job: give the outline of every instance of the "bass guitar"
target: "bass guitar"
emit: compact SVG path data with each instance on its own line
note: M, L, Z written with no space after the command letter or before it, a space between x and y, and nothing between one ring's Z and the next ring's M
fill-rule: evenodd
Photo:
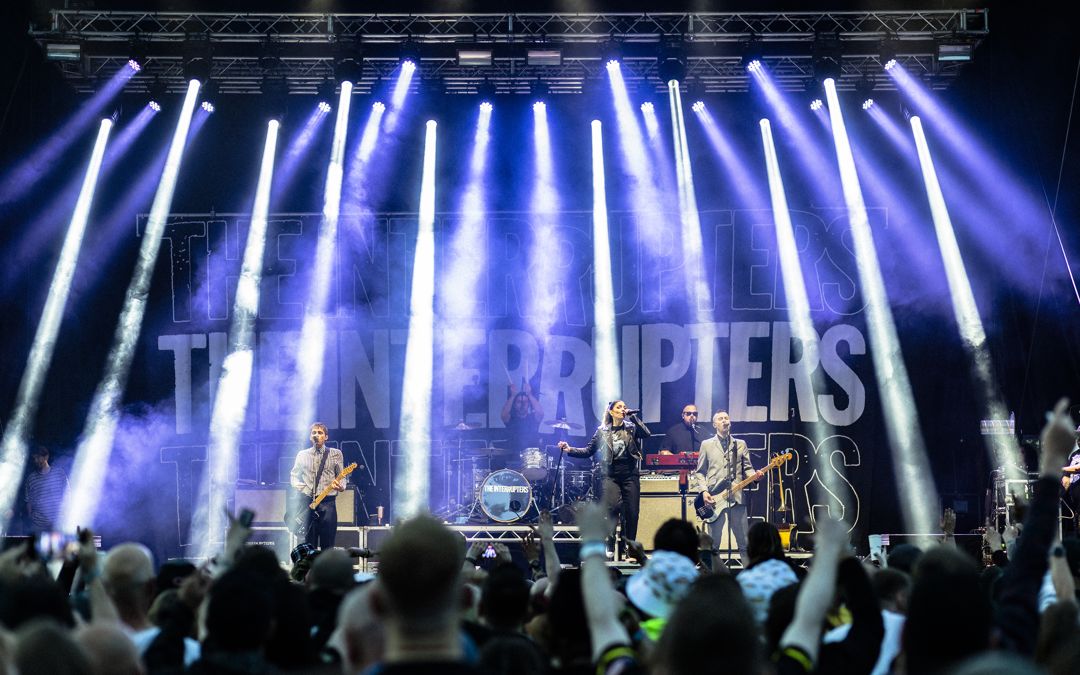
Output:
M354 471L358 465L354 462L343 469L332 482L304 507L299 507L293 515L286 520L291 532L299 539L304 540L307 534L318 522L322 517L317 508L333 489L333 484L339 481Z
M705 502L703 493L699 493L695 498L694 507L699 518L706 523L712 523L720 516L720 510L715 505L719 503L725 503L734 495L757 480L770 470L780 466L792 458L793 454L789 452L775 455L767 466L749 477L737 482L713 497L715 502L711 504Z

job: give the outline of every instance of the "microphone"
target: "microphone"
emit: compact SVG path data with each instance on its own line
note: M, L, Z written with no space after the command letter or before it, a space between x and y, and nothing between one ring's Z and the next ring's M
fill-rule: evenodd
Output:
M625 412L626 416L639 414L642 411L639 409L629 409L629 408L625 410Z

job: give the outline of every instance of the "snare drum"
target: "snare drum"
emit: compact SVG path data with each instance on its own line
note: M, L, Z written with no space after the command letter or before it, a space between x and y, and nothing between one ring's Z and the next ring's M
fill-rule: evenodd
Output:
M483 512L495 522L506 523L517 521L526 515L532 503L532 490L528 480L520 473L507 469L492 472L483 482L480 489L480 506Z
M533 447L534 448L526 448L521 454L522 469L521 473L530 481L537 481L544 480L547 476L549 468L549 464L548 457L542 449Z

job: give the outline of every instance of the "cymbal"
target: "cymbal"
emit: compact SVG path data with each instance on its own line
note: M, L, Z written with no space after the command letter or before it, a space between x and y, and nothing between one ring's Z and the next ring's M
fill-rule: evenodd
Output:
M479 428L479 425L472 425L462 420L456 424L445 428L449 431L466 431L473 430Z
M463 448L461 453L476 456L502 456L512 454L510 450L496 447L485 447L481 448Z
M570 430L573 429L583 429L582 425L577 423L568 421L564 419L552 420L543 422L544 425L549 425L554 429Z

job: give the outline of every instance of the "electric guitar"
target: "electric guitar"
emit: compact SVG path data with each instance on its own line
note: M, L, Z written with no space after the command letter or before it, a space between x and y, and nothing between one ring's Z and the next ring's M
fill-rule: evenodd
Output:
M298 539L304 540L308 532L321 519L321 515L316 509L333 489L333 484L352 473L359 466L354 462L342 470L329 485L316 496L305 508L300 507L286 520L290 530Z
M707 504L701 492L695 498L694 507L699 518L706 523L713 523L720 516L720 509L716 508L716 504L726 502L734 495L763 476L770 470L780 466L793 457L792 452L788 452L774 456L767 466L749 477L732 485L718 494L714 496L714 504Z

